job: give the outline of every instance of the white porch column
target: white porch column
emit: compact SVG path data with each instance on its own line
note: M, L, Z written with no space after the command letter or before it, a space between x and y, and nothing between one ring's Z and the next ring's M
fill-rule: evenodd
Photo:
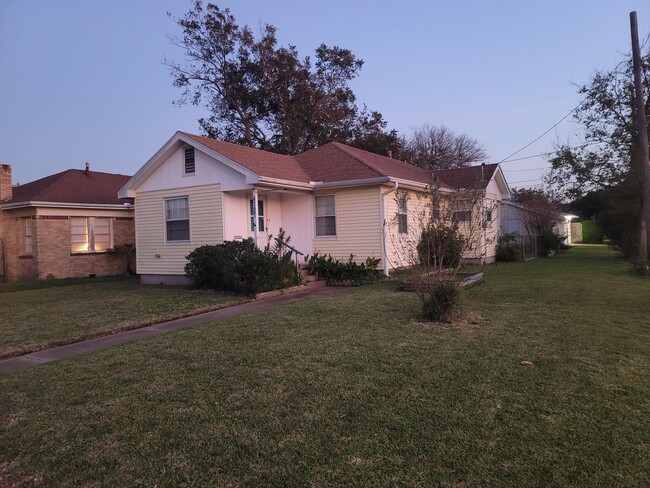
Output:
M258 212L258 189L254 188L253 191L253 223L254 243L256 247L259 247L258 244L259 231L258 230L259 223Z

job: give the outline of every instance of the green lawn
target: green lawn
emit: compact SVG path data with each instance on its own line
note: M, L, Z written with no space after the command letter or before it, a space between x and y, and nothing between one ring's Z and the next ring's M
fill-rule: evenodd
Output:
M0 284L0 358L36 350L48 346L64 344L91 337L211 310L243 301L237 297L181 287L140 286L136 278L114 277L108 278L66 280L25 284Z
M0 377L0 484L27 486L280 486L385 485L455 487L650 487L650 282L629 274L627 265L604 247L580 247L556 258L489 266L484 284L469 290L467 307L481 315L477 323L454 327L426 326L414 320L419 308L414 295L395 291L392 283L378 284L292 304L272 311L211 324ZM533 366L520 366L521 359L535 362Z

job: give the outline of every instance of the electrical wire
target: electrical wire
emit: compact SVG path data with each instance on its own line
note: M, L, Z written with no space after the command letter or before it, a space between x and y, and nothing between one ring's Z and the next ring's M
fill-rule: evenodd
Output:
M517 154L527 148L547 134L561 123L580 107L584 101L583 100L557 122L551 127L533 140L529 143L525 145L513 153L499 161L499 164L508 160L513 156Z

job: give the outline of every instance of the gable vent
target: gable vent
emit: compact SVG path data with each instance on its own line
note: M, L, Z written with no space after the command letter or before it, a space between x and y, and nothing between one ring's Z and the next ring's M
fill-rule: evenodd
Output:
M188 147L184 149L184 170L185 174L195 174L195 151L194 147Z

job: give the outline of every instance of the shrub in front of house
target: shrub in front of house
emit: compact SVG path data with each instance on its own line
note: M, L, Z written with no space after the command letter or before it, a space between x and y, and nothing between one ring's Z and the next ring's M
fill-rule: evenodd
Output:
M262 250L256 247L251 238L241 241L227 241L219 245L207 245L197 248L187 256L188 262L185 267L185 273L197 286L211 289L239 294L252 295L262 292L300 284L299 270L292 259L291 253L285 250L284 245L287 241L276 238L274 246L268 245Z
M336 281L353 281L358 283L376 280L381 277L381 272L378 267L381 260L370 256L362 263L358 263L354 261L354 257L352 254L347 262L343 262L335 259L330 255L323 255L316 253L312 256L307 258L307 263L309 266L310 274L315 275L320 279Z
M496 261L505 262L520 261L522 258L522 246L519 244L517 234L513 233L506 233L498 237L495 257Z
M566 236L563 236L552 229L543 229L540 233L540 240L542 247L544 256L551 256L558 252L567 248L564 242L566 240Z
M461 306L462 290L457 284L451 281L443 281L432 287L424 296L422 303L422 315L425 320L445 322L453 322L461 313Z
M460 262L465 244L465 239L455 228L444 226L431 226L422 232L421 239L417 246L417 250L420 262L436 270L443 268L456 268Z

